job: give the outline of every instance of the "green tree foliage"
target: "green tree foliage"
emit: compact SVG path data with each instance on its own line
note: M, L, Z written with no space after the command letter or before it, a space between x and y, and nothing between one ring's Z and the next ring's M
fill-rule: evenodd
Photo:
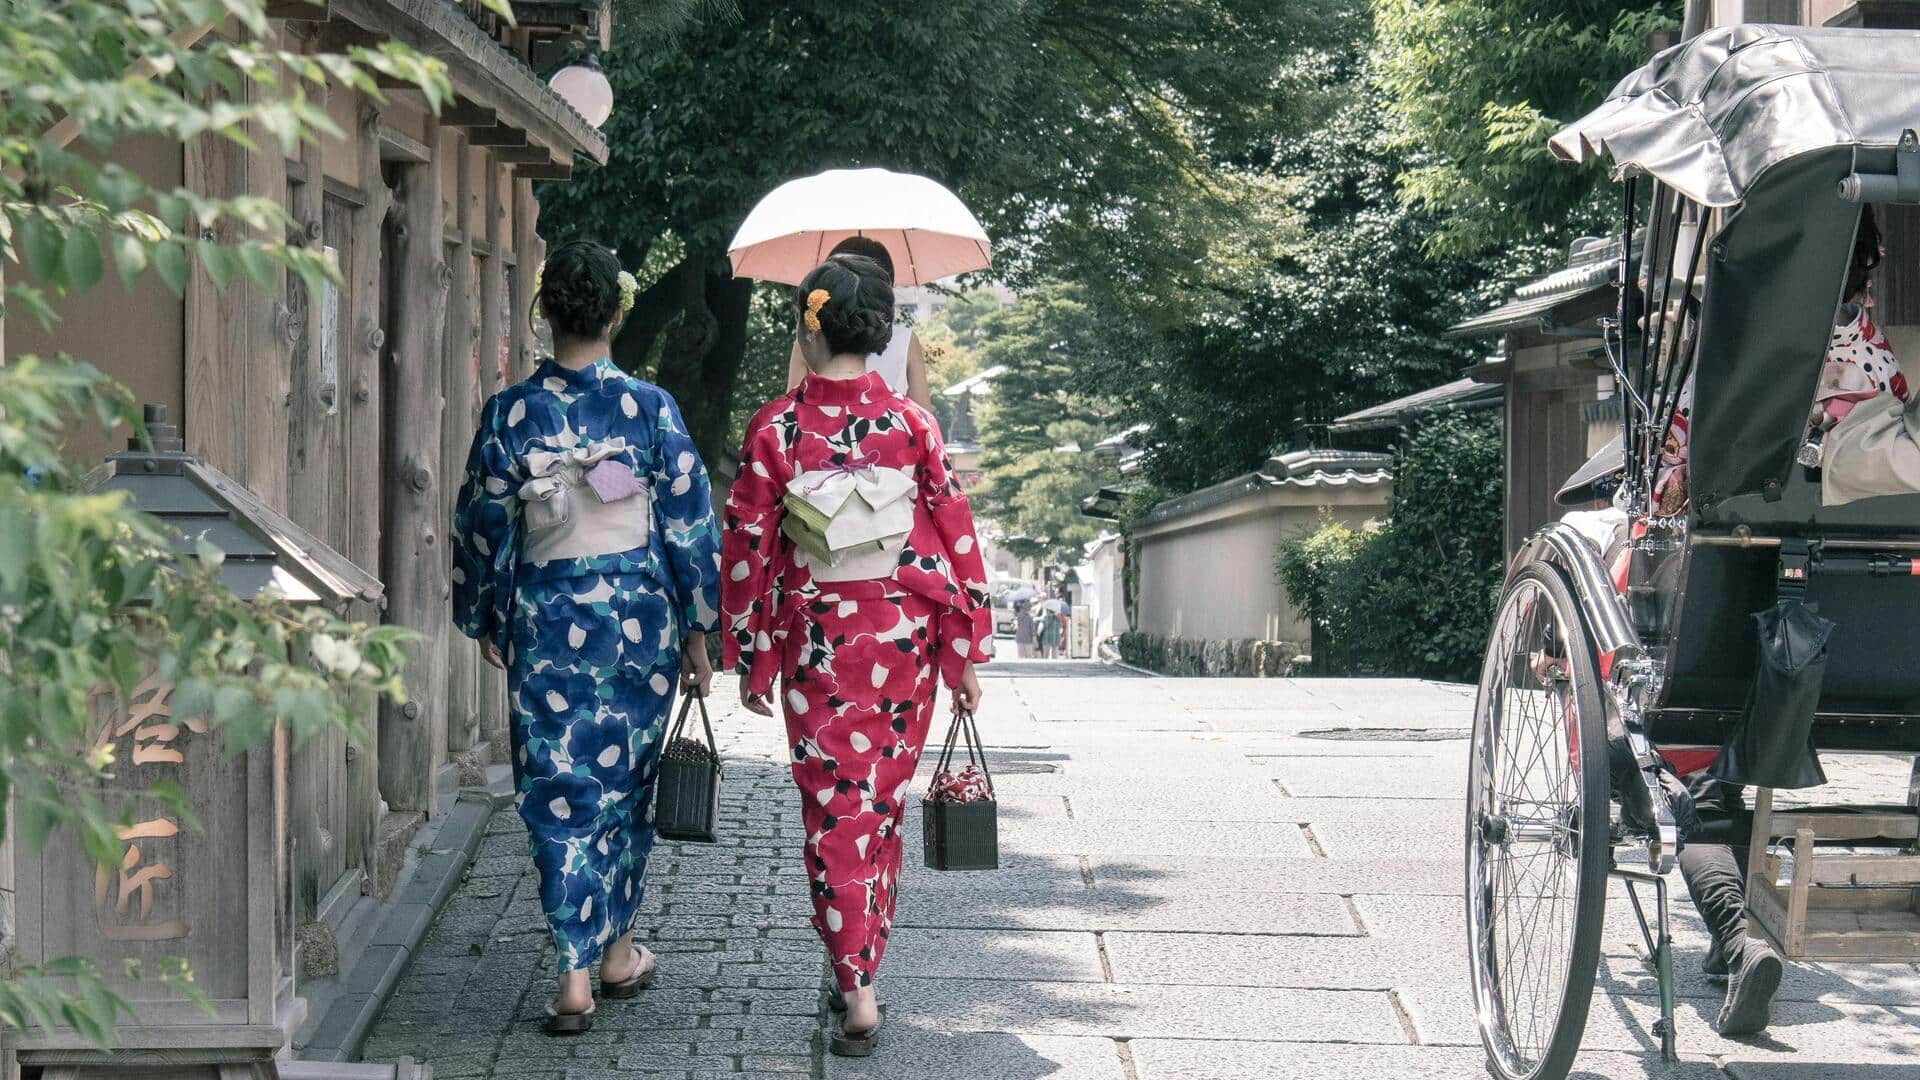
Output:
M1174 323L1131 312L1129 296L1115 297L1116 317L1154 326L1154 336L1126 354L1110 354L1096 372L1099 390L1121 404L1126 420L1151 423L1147 475L1158 488L1184 492L1251 470L1293 441L1311 438L1312 423L1451 379L1471 357L1465 345L1443 339L1443 330L1487 297L1490 262L1428 256L1423 247L1437 226L1434 215L1396 199L1396 182L1420 160L1394 141L1383 119L1383 100L1373 71L1354 56L1313 58L1293 71L1293 82L1328 107L1312 129L1247 150L1249 164L1274 177L1289 233L1255 275L1238 274L1189 306Z
M1545 141L1556 129L1598 104L1614 84L1646 58L1645 34L1680 24L1682 0L1374 0L1384 84L1404 142L1432 150L1433 156L1401 177L1404 194L1414 203L1440 215L1432 247L1447 252L1470 252L1501 244L1545 240L1557 247L1606 221L1601 167L1576 169L1552 160Z
M150 671L174 687L171 703L178 723L207 721L232 751L261 743L279 720L298 741L329 727L358 733L350 703L365 688L400 697L403 631L343 622L320 608L295 607L270 594L245 603L218 583L222 553L202 540L182 559L166 526L130 508L119 493L89 493L58 451L68 423L137 424L129 396L87 365L22 355L0 366L0 821L31 852L65 829L97 859L117 865L123 853L116 830L132 822L132 809L100 794L120 763L94 739L92 696L104 690L129 696ZM266 41L269 24L260 0L9 0L0 14L0 266L6 274L1 317L56 322L61 301L96 286L109 265L128 283L151 270L179 293L196 261L221 288L238 275L271 290L290 272L316 285L339 274L325 255L284 242L291 220L278 205L260 198L213 199L184 189L157 190L103 157L122 138L223 139L266 153L294 153L301 142L340 133L306 91L328 80L373 93L376 73L413 83L436 106L451 94L444 64L395 45L321 55L281 53ZM127 1007L90 963L75 958L8 968L6 926L0 924L0 1027L65 1026L104 1047ZM178 961L128 975L158 978L198 998ZM231 244L202 238L223 221L242 226ZM178 788L158 787L144 793L185 810Z
M1050 281L1025 294L1015 305L985 315L974 322L972 360L982 370L1005 368L991 383L991 392L974 403L983 449L981 464L987 483L971 496L977 511L1013 537L1009 550L1077 563L1082 546L1098 534L1098 523L1080 514L1080 503L1099 488L1104 472L1092 453L1093 445L1111 429L1111 408L1087 392L1086 370L1100 358L1128 352L1133 335L1087 303L1084 288Z
M754 202L784 180L833 167L875 165L930 175L957 190L990 229L1001 274L1020 279L1072 259L1092 276L1117 266L1164 283L1148 266L1192 262L1197 220L1234 208L1207 157L1207 140L1256 128L1277 105L1271 88L1286 57L1327 30L1351 4L1298 0L1209 0L1171 5L1154 0L977 0L903 8L889 0L742 0L737 19L705 18L667 42L625 38L608 60L619 108L606 130L613 153L609 166L544 194L543 225L551 240L590 234L616 246L629 267L651 267L656 247L676 252L647 285L616 347L616 359L630 370L645 371L678 396L701 450L716 457L732 419L751 303L750 285L731 279L725 245Z
M1355 671L1470 680L1479 667L1502 577L1503 498L1501 433L1498 421L1477 414L1445 413L1426 420L1397 452L1389 522L1378 532L1358 532L1337 523L1325 523L1316 532L1283 542L1277 555L1278 577L1294 602L1325 631L1326 644Z

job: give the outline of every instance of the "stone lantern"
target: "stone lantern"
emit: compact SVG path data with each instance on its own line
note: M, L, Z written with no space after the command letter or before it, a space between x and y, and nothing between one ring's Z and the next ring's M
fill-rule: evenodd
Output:
M11 1049L23 1069L40 1068L42 1080L101 1077L208 1078L273 1077L305 1010L293 978L286 809L288 748L283 734L241 755L229 756L202 720L171 715L171 687L150 677L125 701L111 688L96 695L94 740L113 749L117 778L102 794L110 807L133 795L134 822L121 830L123 856L118 866L98 866L72 838L55 835L40 853L14 852L18 963L35 964L66 956L90 957L107 977L119 980L129 958L151 973L169 956L185 960L212 1007L211 1016L156 980L117 981L115 989L133 1005L134 1017L121 1019L116 1049L101 1053L72 1031L15 1033ZM266 505L230 477L188 454L161 406L145 408L153 449L115 453L87 479L91 489L127 491L133 504L179 532L182 557L191 557L196 537L204 537L226 552L220 580L244 598L273 587L295 602L333 605L380 598L380 582ZM139 793L164 780L178 785L200 826L194 828L166 805Z

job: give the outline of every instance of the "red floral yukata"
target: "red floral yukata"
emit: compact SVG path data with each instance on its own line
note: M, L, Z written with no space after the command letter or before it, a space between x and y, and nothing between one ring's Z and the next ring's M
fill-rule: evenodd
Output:
M770 694L777 673L807 834L804 851L814 906L813 924L827 947L838 984L844 991L871 984L890 932L903 853L900 831L904 805L932 721L937 672L949 687L957 686L967 663L985 663L984 642L992 635L984 568L967 500L958 487L933 418L871 373L841 381L810 375L795 390L760 409L749 425L726 510L722 554L724 658L755 694ZM852 464L908 471L917 481L911 530L890 578L817 582L782 530L783 499L793 476Z

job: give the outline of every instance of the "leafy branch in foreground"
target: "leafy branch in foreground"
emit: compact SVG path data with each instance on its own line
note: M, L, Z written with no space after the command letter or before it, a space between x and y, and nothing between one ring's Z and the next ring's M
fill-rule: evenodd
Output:
M100 694L130 699L142 684L171 685L174 721L191 731L218 732L228 753L258 745L281 723L296 742L326 729L361 737L352 702L369 691L400 698L405 630L357 624L269 593L244 601L220 583L221 552L201 540L186 558L164 525L129 505L122 494L89 491L60 453L72 423L140 429L129 395L84 362L19 355L0 365L0 830L11 824L24 853L37 852L57 830L70 830L93 859L117 866L137 798L159 799L190 825L183 792L168 784L107 796L119 768L110 741L97 737ZM300 145L343 135L327 114L323 86L378 97L380 76L416 86L435 110L452 96L445 63L393 43L326 54L298 54L276 48L263 0L8 0L0 10L0 197L0 318L30 316L51 327L67 300L100 284L109 264L128 287L149 271L183 294L196 264L223 291L237 276L272 294L290 273L314 288L340 274L323 252L287 240L292 219L275 200L253 196L219 198L180 187L156 187L110 158L115 147L134 137L186 144L213 139L265 154L294 154ZM104 1048L128 1008L99 967L81 957L13 967L6 904L0 902L0 1028L65 1026ZM174 959L118 977L156 980L205 1005L184 965ZM482 1L511 21L508 0Z

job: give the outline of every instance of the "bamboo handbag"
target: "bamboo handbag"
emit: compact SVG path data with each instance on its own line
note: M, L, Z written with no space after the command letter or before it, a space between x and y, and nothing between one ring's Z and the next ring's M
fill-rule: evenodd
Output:
M688 692L662 751L657 782L655 832L666 839L712 843L716 841L722 767L703 694ZM684 734L694 704L698 704L706 741Z
M997 808L983 744L972 711L961 710L952 722L929 790L922 804L924 858L926 867L937 870L997 870ZM955 752L962 739L965 743L968 762L958 773L953 770Z

